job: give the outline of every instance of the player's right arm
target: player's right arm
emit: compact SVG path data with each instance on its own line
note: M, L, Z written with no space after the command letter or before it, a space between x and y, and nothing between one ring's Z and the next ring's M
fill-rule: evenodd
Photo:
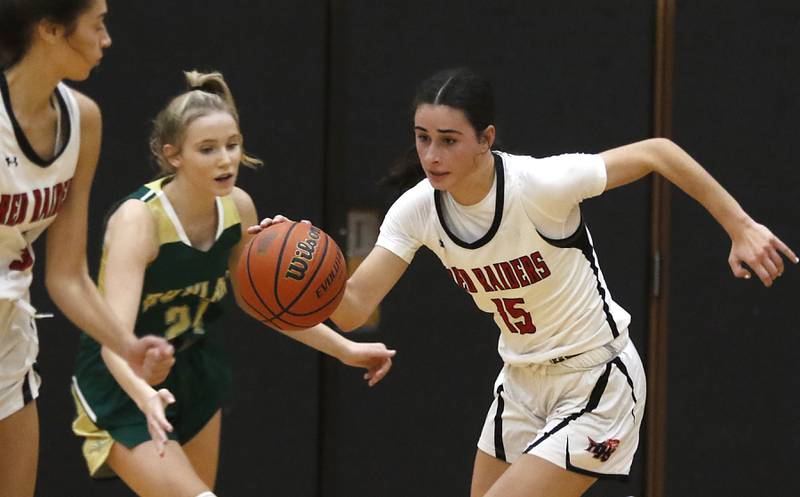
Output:
M359 343L347 339L323 323L321 323L308 329L296 331L280 331L286 336L337 359L347 365L366 369L364 376L369 386L373 386L382 380L390 370L395 351L389 349L382 343ZM231 252L229 260L229 270L237 303L244 312L249 313L247 304L242 301L238 293L237 272L236 268L245 246L256 233L272 224L289 221L281 215L271 218L265 218L260 224L256 225L258 217L252 200L248 194L237 187L232 195L240 216L243 230L241 239ZM252 316L259 321L259 316Z
M104 240L105 259L102 274L102 284L106 301L127 330L133 331L135 325L142 293L145 271L148 265L158 254L158 240L155 222L146 205L137 200L127 200L109 219ZM102 348L102 358L117 382L146 416L150 433L161 454L167 438L165 431L171 431L172 427L166 420L164 407L175 400L165 388L157 391L150 385L161 383L165 379L174 360L166 362L163 367L144 378L139 377L122 358L107 347ZM157 354L158 350L152 350L150 354Z
M753 220L738 203L702 166L680 147L668 139L657 138L645 140L605 151L600 154L606 164L607 176L607 190L635 181L652 172L657 172L677 186L703 206L728 234L731 240L731 247L728 262L734 275L741 278L750 278L750 272L745 268L744 263L759 277L765 286L771 286L775 279L783 273L784 266L781 254L796 264L800 261L794 252L765 226Z
M331 318L342 331L350 331L363 325L388 293L392 289L409 266L407 262L387 249L380 246L375 246L370 253L349 278L345 290L343 299Z
M71 321L96 340L111 347L142 372L148 368L147 351L153 347L171 355L171 349L165 340L154 337L144 337L137 339L133 333L124 329L103 300L89 274L86 253L89 196L99 155L102 127L100 110L92 100L74 91L81 115L80 131L81 139L79 156L69 193L56 218L47 231L45 279L47 289L52 300Z

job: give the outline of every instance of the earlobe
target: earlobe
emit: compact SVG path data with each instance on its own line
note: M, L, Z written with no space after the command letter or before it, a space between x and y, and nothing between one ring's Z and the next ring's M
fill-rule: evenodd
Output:
M494 125L488 125L485 131L484 135L488 148L491 149L495 141L496 133L496 129Z
M495 137L495 127L492 125L490 125L485 128L481 134L480 142L486 145L486 149L483 151L484 153L490 151L494 143Z

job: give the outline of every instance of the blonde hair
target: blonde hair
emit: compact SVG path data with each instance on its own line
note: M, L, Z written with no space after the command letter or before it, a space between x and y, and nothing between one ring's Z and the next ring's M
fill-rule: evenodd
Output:
M176 170L169 162L163 151L165 145L170 144L180 149L185 137L186 131L193 121L214 112L225 112L231 115L239 126L239 115L232 94L220 72L202 73L195 71L184 71L188 90L173 98L159 113L153 121L153 127L150 137L150 150L157 163L160 177L175 174ZM248 154L242 149L242 164L253 168L263 165L262 161Z

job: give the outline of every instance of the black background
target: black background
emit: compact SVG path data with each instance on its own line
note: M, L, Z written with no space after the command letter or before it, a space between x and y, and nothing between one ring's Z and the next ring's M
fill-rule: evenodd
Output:
M508 1L332 0L141 2L110 2L109 26L114 43L90 81L77 85L103 108L105 136L91 204L90 259L97 260L102 215L113 202L153 176L146 145L150 119L183 85L181 69L218 69L224 73L238 101L247 148L267 163L261 171L243 171L239 184L252 195L261 216L277 213L311 220L339 238L348 208L369 208L383 212L398 194L375 183L411 142L410 102L417 83L439 69L466 64L492 79L498 99L498 134L506 150L538 156L577 151L595 152L651 136L655 1L625 0ZM488 316L478 312L429 252L423 251L382 306L379 328L351 335L358 340L380 340L399 350L391 376L373 390L362 384L360 374L258 325L235 310L229 313L228 339L235 362L235 389L223 412L223 442L217 492L220 496L364 497L368 496L467 495L476 443L500 365L496 352L497 332ZM793 367L797 341L798 268L791 267L772 290L732 278L725 262L729 246L725 233L697 203L676 190L673 201L670 312L667 496L800 495L800 489L790 476L798 449L798 376ZM800 98L796 89L800 6L788 0L757 6L754 2L697 0L678 3L675 61L674 138L730 190L752 216L764 222L795 249L800 249L795 203L800 182L793 145ZM73 409L68 389L78 332L58 315L39 324L44 385L39 402L42 436L37 496L131 495L119 481L91 483L70 426ZM644 180L583 204L613 297L633 315L631 333L646 363L650 184ZM599 483L587 495L612 497L642 494L644 452L640 447L629 483ZM41 311L54 310L42 288L43 247L39 247L32 303Z

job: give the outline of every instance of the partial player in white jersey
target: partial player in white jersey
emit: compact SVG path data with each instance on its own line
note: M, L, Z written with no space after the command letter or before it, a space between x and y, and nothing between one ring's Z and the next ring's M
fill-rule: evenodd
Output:
M99 294L87 272L86 251L88 197L99 152L101 125L100 111L93 101L62 84L62 79L85 80L111 42L104 23L106 0L4 0L0 5L0 269L0 448L0 495L33 496L38 455L38 415L35 401L41 381L33 368L39 348L35 322L36 312L28 300L34 259L32 243L48 226L46 284L52 299L71 321L129 361L135 371L144 374L168 369L173 362L171 346L161 338L147 337L138 340L130 330L126 330Z
M641 362L628 337L629 314L612 300L579 209L580 201L657 171L702 204L732 237L729 262L735 277L750 278L745 262L767 287L785 270L780 252L797 264L797 256L765 227L752 220L733 198L695 161L669 139L651 139L592 155L570 154L540 160L491 150L495 140L494 98L490 84L466 69L440 72L421 84L414 100L416 153L405 169L425 178L399 198L387 213L375 248L349 279L343 301L331 318L346 331L361 325L400 278L422 245L437 255L458 286L470 294L480 309L493 315L500 332L498 351L505 363L495 386L495 395L478 442L471 489L471 497L579 496L599 478L627 476L636 448L645 399L645 380Z

